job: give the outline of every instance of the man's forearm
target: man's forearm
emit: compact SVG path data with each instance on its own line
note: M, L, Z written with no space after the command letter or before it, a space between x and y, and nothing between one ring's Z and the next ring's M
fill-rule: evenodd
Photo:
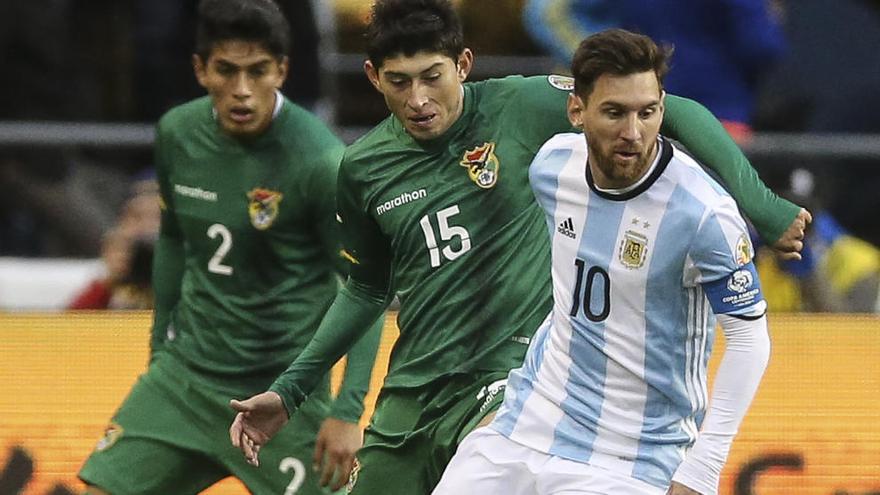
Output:
M766 315L754 320L746 320L726 315L719 315L719 320L726 336L726 348L716 376L708 410L698 438L693 447L674 475L673 479L705 495L717 494L719 478L733 440L755 394L769 359L770 345L767 329Z
M333 403L330 414L335 418L354 423L358 422L364 410L364 399L369 389L372 372L381 338L385 319L383 313L370 327L366 334L359 339L347 354L347 359L344 376L339 393Z
M667 94L663 127L664 134L680 141L702 163L713 169L721 178L740 207L751 220L761 236L769 245L776 242L798 215L800 207L778 196L766 187L748 160L718 120L704 107L695 101Z
M163 234L158 239L155 248L152 271L152 286L154 293L154 316L150 343L151 359L163 344L173 309L179 300L184 267L184 256L182 243L176 238Z
M285 372L280 375L271 386L269 390L279 394L289 414L296 410L336 361L352 348L380 317L386 307L382 299L361 290L349 281L338 294L311 341Z

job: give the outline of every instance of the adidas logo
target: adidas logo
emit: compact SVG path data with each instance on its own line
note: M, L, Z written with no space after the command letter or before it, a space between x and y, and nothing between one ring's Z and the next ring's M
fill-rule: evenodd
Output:
M574 226L571 218L569 217L558 225L557 230L560 233L572 239L576 239L576 235L574 231Z

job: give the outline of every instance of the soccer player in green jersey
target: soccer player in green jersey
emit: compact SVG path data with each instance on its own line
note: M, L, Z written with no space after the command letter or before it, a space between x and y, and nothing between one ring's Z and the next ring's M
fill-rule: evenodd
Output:
M239 413L229 430L232 441L252 463L259 463L270 437L297 412L316 380L362 331L363 324L381 314L392 293L398 295L400 336L393 351L389 371L358 458L360 467L349 482L353 494L430 494L461 438L492 415L500 403L508 370L520 365L531 336L549 314L552 301L547 225L529 187L528 167L540 146L553 135L571 129L565 109L573 81L559 76L510 77L465 84L473 62L473 53L464 46L459 22L448 0L377 0L367 34L368 60L364 65L370 81L384 97L392 115L347 149L339 173L338 206L343 223L343 244L353 263L350 277L325 316L313 341L265 393L231 404ZM664 133L680 140L722 176L766 239L781 239L796 257L808 213L768 192L716 119L697 103L668 95Z
M173 109L160 120L157 133L156 160L162 200L162 217L153 278L156 301L150 364L116 413L104 436L79 473L91 494L195 494L228 475L239 478L254 494L325 494L318 484L331 480L336 489L346 482L362 434L358 426L381 328L381 317L364 324L372 329L351 349L341 394L331 404L327 369L314 378L317 386L273 444L263 449L264 463L258 468L249 465L224 437L234 414L228 407L229 397L246 397L266 389L309 342L339 287L338 275L347 269L348 262L342 259L336 217L336 176L344 146L317 118L285 99L279 90L287 74L288 23L272 0L204 0L200 5L194 71L208 95ZM313 471L313 457L324 472Z

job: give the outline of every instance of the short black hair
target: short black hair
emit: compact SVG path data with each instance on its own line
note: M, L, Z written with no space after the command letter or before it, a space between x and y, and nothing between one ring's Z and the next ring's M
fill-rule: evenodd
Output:
M241 40L259 43L271 54L278 59L288 55L290 44L290 25L277 4L271 0L201 0L198 9L198 18L196 30L196 52L203 60L207 60L215 43L232 40Z
M582 98L588 97L597 79L604 74L623 76L644 72L653 71L662 91L664 78L669 69L669 60L674 49L670 46L659 46L649 37L622 29L615 28L600 32L583 39L573 56L571 71L574 78L575 93Z
M464 49L463 33L460 20L449 0L377 0L372 7L371 19L366 31L367 51L368 58L377 69L387 58L401 54L411 56L421 51L442 53L456 61Z

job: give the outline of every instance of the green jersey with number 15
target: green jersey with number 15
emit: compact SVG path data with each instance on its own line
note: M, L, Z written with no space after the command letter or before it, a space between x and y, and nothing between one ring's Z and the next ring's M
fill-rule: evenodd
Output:
M345 250L353 258L352 278L370 287L395 291L402 305L397 319L401 334L392 355L385 387L415 387L448 373L510 369L521 363L530 338L551 309L548 236L542 215L528 183L528 166L541 145L554 134L571 129L564 108L571 82L558 76L525 78L516 76L464 85L463 114L443 136L425 143L411 139L397 119L391 116L347 150L341 167L338 192Z

